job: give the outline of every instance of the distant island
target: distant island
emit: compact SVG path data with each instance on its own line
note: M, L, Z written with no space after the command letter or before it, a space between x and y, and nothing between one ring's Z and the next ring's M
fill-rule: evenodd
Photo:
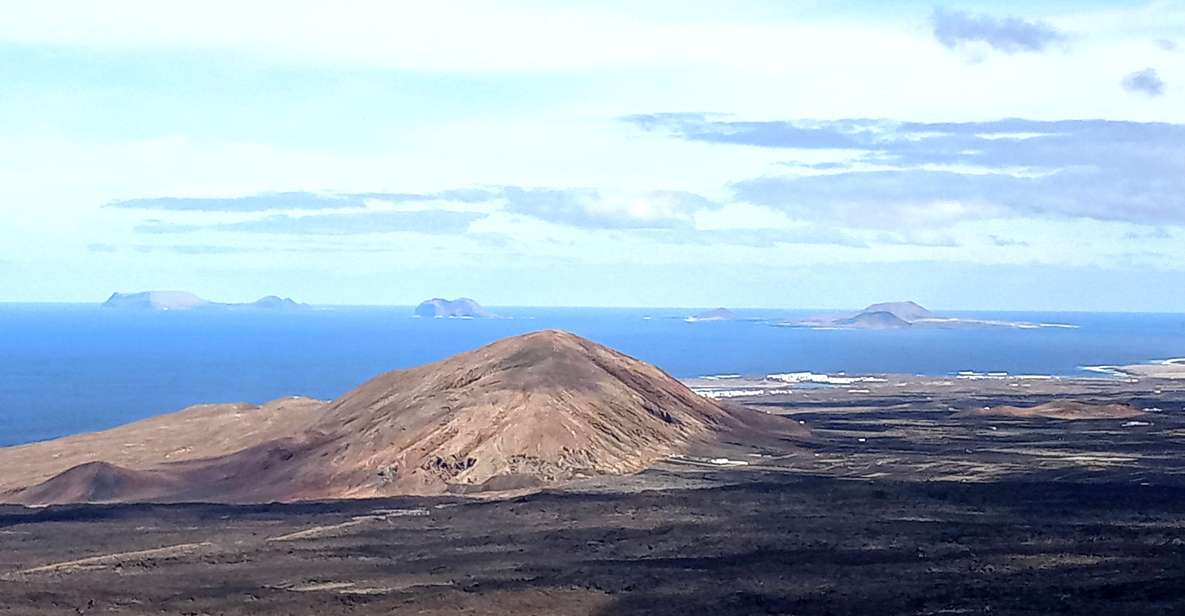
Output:
M911 327L913 322L904 319L891 311L881 310L879 311L865 311L853 316L827 322L828 326L854 329L898 329Z
M245 304L245 306L276 310L282 310L305 309L309 308L308 304L301 303L297 302L290 298L271 295L262 298L250 304Z
M862 313L866 314L871 313L888 313L899 319L908 322L912 322L934 317L933 313L916 302L910 301L904 301L902 302L886 302L873 304L865 308Z
M886 302L873 304L856 313L829 317L819 317L797 321L778 323L782 326L827 329L890 330L913 328L998 328L1031 329L1054 327L1069 328L1073 325L1037 323L1018 321L973 319L937 315L912 300L901 302Z
M496 315L488 311L473 299L463 297L453 300L449 300L441 298L433 298L420 303L414 311L414 316L429 318L496 318Z
M691 315L684 320L690 322L713 321L729 321L738 319L736 314L725 308L721 307Z
M291 299L274 296L266 296L254 302L248 303L229 303L213 302L184 291L163 291L162 290L131 293L113 293L101 306L105 308L132 310L163 311L171 311L225 309L296 310L310 309L307 304L299 303Z

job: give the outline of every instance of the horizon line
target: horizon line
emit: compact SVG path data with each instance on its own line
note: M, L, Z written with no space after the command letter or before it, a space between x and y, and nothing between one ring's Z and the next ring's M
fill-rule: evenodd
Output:
M601 310L699 310L723 308L733 311L838 311L861 310L869 306L819 307L730 307L726 305L680 306L608 305L557 305L503 304L480 304L484 307L504 309L578 309ZM1185 315L1185 311L1113 310L1097 310L1061 308L944 308L929 308L933 312L1033 313L1098 314L1165 315ZM360 309L407 308L413 309L423 301L414 303L334 304L297 302L312 308L341 309L356 308ZM103 301L86 302L78 301L22 301L0 300L0 306L47 306L102 307ZM213 302L219 304L233 305L237 302ZM168 312L188 312L191 310L173 310Z

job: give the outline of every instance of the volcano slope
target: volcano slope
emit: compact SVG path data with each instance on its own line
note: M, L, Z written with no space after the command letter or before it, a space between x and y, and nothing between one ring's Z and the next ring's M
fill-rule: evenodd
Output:
M787 441L804 435L805 429L792 421L752 410L728 408L699 396L656 367L563 331L542 331L506 339L430 365L381 375L325 406L297 413L288 431L280 421L251 443L236 439L237 451L177 460L160 455L160 447L142 448L138 454L116 446L135 432L84 438L85 460L61 441L27 446L18 453L0 451L0 456L38 458L53 450L63 462L55 475L45 479L52 457L34 473L7 473L5 501L36 505L79 502L159 501L260 502L501 491L535 487L585 477L634 473L674 455L714 455L731 447L771 445L785 450ZM153 420L167 429L185 413ZM173 440L168 447L184 450L186 446ZM110 450L93 448L98 442L108 443Z
M230 454L256 444L307 430L319 417L325 402L306 398L283 398L263 405L237 404L209 404L193 406L177 412L136 422L101 432L80 434L49 441L0 449L0 496L16 489L45 481L73 467L101 463L112 473L123 467L145 469L181 462L213 458Z

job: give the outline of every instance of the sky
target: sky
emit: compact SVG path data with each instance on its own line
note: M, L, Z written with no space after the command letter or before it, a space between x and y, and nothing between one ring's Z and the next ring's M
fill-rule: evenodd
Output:
M216 301L248 301L270 293L322 304L409 305L434 296L469 296L493 306L717 306L767 308L852 308L878 301L911 299L937 309L1185 312L1185 0L1124 2L687 2L326 2L281 1L176 3L148 0L0 2L0 302L99 302L115 291L184 289Z

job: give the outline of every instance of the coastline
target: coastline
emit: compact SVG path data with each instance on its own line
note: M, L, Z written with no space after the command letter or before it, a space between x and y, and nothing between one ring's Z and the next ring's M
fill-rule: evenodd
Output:
M1121 377L1167 380L1185 380L1185 358L1171 358L1134 364L1118 365L1084 366L1083 370Z
M680 381L698 394L712 399L764 399L816 394L861 396L908 392L925 394L958 390L1049 396L1114 387L1146 387L1151 382L1162 388L1166 382L1185 382L1185 357L1127 366L1082 366L1082 375L1016 374L1000 371L987 372L963 371L947 375L899 374L886 373L868 374L797 372L761 375L719 374L680 379Z

